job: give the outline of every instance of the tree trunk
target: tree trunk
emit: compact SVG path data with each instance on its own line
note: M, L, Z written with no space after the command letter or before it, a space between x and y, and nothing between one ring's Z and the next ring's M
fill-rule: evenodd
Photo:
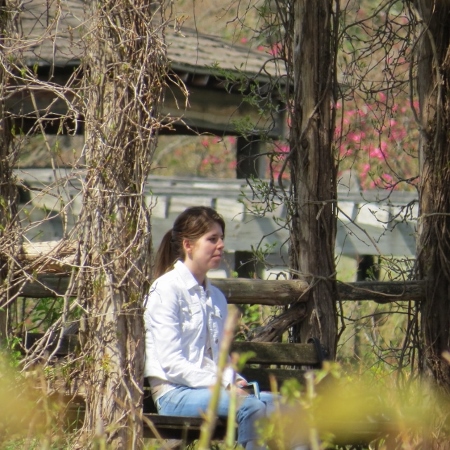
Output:
M294 331L294 339L304 342L311 336L318 337L328 348L333 357L335 353L337 324L335 301L337 297L335 276L334 252L336 229L335 209L337 196L336 183L336 170L331 145L333 130L333 121L331 108L333 77L332 34L331 21L332 3L328 0L319 0L312 2L305 0L295 0L294 5L294 22L293 61L294 93L290 140L291 156L291 175L294 197L290 243L291 266L298 274L299 278L311 284L306 317Z
M80 443L86 449L103 443L112 449L138 448L142 447L142 394L144 355L143 298L148 288L151 243L149 210L145 204L144 190L156 141L155 135L158 125L158 111L161 101L165 70L165 58L160 30L152 25L151 2L143 0L92 2L89 20L92 26L87 36L87 54L84 62L86 110L86 132L85 157L87 173L83 188L83 209L77 228L80 245L76 259L80 268L77 283L77 295L85 313L82 319L80 335L87 379L85 432Z
M420 173L421 171L419 229L417 251L419 278L427 281L426 300L422 303L421 316L425 350L425 361L435 380L445 391L450 392L450 366L442 357L443 351L450 351L450 137L448 131L450 124L450 1L429 2L418 0L414 3L423 21L424 28L419 42L417 88L420 106L421 137L420 148Z
M14 182L13 169L18 157L18 150L14 146L10 120L9 116L3 101L0 101L0 308L0 340L4 342L8 335L7 309L13 294L10 287L15 284L11 281L14 276L16 256L20 249L20 241L19 224L17 218L17 190ZM5 66L7 58L3 58L0 67L0 98L5 99L8 94L4 91L8 86L11 69ZM0 0L0 6L2 10L0 21L1 30L0 39L2 46L6 45L5 41L4 30L9 29L9 15L6 9L6 4L5 0Z

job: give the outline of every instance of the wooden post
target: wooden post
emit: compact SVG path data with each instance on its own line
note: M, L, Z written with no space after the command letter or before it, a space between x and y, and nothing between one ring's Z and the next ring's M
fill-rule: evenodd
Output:
M334 79L332 69L334 60L331 27L332 7L330 2L322 0L313 1L297 0L293 2L293 30L292 63L293 85L292 112L290 135L290 154L293 201L291 206L292 226L290 233L290 265L300 278L312 285L307 306L307 320L302 320L293 330L293 339L304 343L311 337L317 337L330 349L331 357L335 355L337 336L336 291L334 246L336 239L336 212L335 208L337 196L335 158L331 142L334 128L334 119L331 108Z
M12 137L10 123L7 110L3 100L0 103L0 308L0 340L5 340L8 334L7 310L11 295L11 284L9 279L14 272L14 253L18 247L17 242L19 238L17 222L17 191L13 179L13 168L16 158L12 144ZM8 95L4 90L10 87L9 81L11 69L7 67L6 56L0 67L0 97L4 100ZM1 29L0 41L3 48L5 45L5 37L4 32L7 28L9 18L5 6L5 0L0 0L0 6L2 10L0 21Z

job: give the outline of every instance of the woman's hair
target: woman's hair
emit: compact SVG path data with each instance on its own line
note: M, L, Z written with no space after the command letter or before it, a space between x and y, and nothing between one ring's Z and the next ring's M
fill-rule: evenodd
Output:
M164 236L155 257L154 278L157 278L172 268L176 261L184 259L183 239L195 241L208 232L215 223L221 226L223 234L225 233L225 222L221 215L217 213L214 209L207 207L199 206L197 207L191 207L187 209L176 218L172 229L167 232Z

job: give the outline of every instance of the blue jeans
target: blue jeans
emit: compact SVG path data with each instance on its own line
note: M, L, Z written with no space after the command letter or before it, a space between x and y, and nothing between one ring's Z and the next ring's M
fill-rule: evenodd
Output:
M159 414L166 415L196 417L201 417L206 411L208 407L212 393L209 388L191 388L184 386L177 386L176 388L168 392L157 400L156 405ZM238 410L236 416L238 427L238 442L245 447L248 442L248 448L259 448L254 444L258 437L254 426L256 421L261 418L266 417L274 411L274 395L269 392L261 392L259 400L253 395L238 397ZM228 390L222 389L218 405L217 414L220 417L227 417L230 400L230 396Z

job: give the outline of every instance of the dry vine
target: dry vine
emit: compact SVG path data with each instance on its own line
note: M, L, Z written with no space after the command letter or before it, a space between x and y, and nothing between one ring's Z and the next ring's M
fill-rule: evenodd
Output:
M171 123L162 121L159 112L167 75L164 35L165 2L121 0L93 3L84 12L82 2L68 0L63 2L49 1L44 9L23 9L12 2L2 6L9 24L7 40L2 40L2 102L17 100L19 92L27 94L29 101L16 110L12 120L16 128L16 138L12 140L4 108L0 159L2 228L0 236L2 283L0 293L3 307L17 308L21 286L40 274L55 270L70 272L71 280L60 306L60 315L53 320L46 316L39 323L51 322L51 326L26 354L22 367L29 368L40 362L49 364L67 329L80 320L82 348L70 367L83 376L87 407L84 431L80 436L79 445L85 448L102 439L112 448L138 448L142 443L142 423L139 412L142 402L142 379L144 362L142 303L150 275L151 242L150 209L145 200L145 188L159 129ZM18 182L24 197L20 228L16 202L15 181L12 172L19 154L19 145L34 133L41 133L53 165L53 183ZM84 128L87 139L71 173L59 170L58 154L44 134L56 124L57 134L74 134ZM46 221L52 220L56 214L60 218L65 238L55 246L41 249L40 257L29 259L20 250L30 234ZM59 57L66 61L81 59L81 64L62 85L57 70ZM15 316L24 322L31 307L25 300L22 307L15 310ZM46 80L40 71L39 64L48 57L50 72ZM40 95L43 91L51 100L43 105ZM81 212L76 211L81 196L82 202ZM20 25L13 31L14 18Z
M145 203L144 188L149 172L158 129L162 126L158 111L161 103L166 71L166 63L160 16L165 14L160 5L144 1L123 1L106 2L91 6L89 32L86 36L87 55L83 62L86 134L84 153L86 164L86 177L83 183L83 210L75 231L79 245L76 254L76 263L79 267L73 285L83 312L81 330L82 351L87 357L84 364L87 376L86 409L85 427L89 433L106 434L108 444L113 448L124 448L125 444L137 446L141 435L142 422L137 419L142 400L142 387L144 354L142 304L149 277L151 240L150 215Z
M4 337L7 332L7 323L8 319L5 312L7 305L14 299L15 295L12 282L16 268L14 262L21 242L17 217L17 207L16 202L17 192L15 186L11 181L13 176L13 169L18 157L18 148L13 141L11 131L12 124L5 104L6 92L10 79L11 68L7 61L3 58L0 68L0 87L1 91L0 110L0 196L0 303L2 310L0 314L0 332ZM1 29L7 32L0 37L0 43L3 48L7 46L9 42L5 34L9 34L13 30L13 26L8 14L1 13ZM2 10L6 9L5 1L1 1L0 6Z

